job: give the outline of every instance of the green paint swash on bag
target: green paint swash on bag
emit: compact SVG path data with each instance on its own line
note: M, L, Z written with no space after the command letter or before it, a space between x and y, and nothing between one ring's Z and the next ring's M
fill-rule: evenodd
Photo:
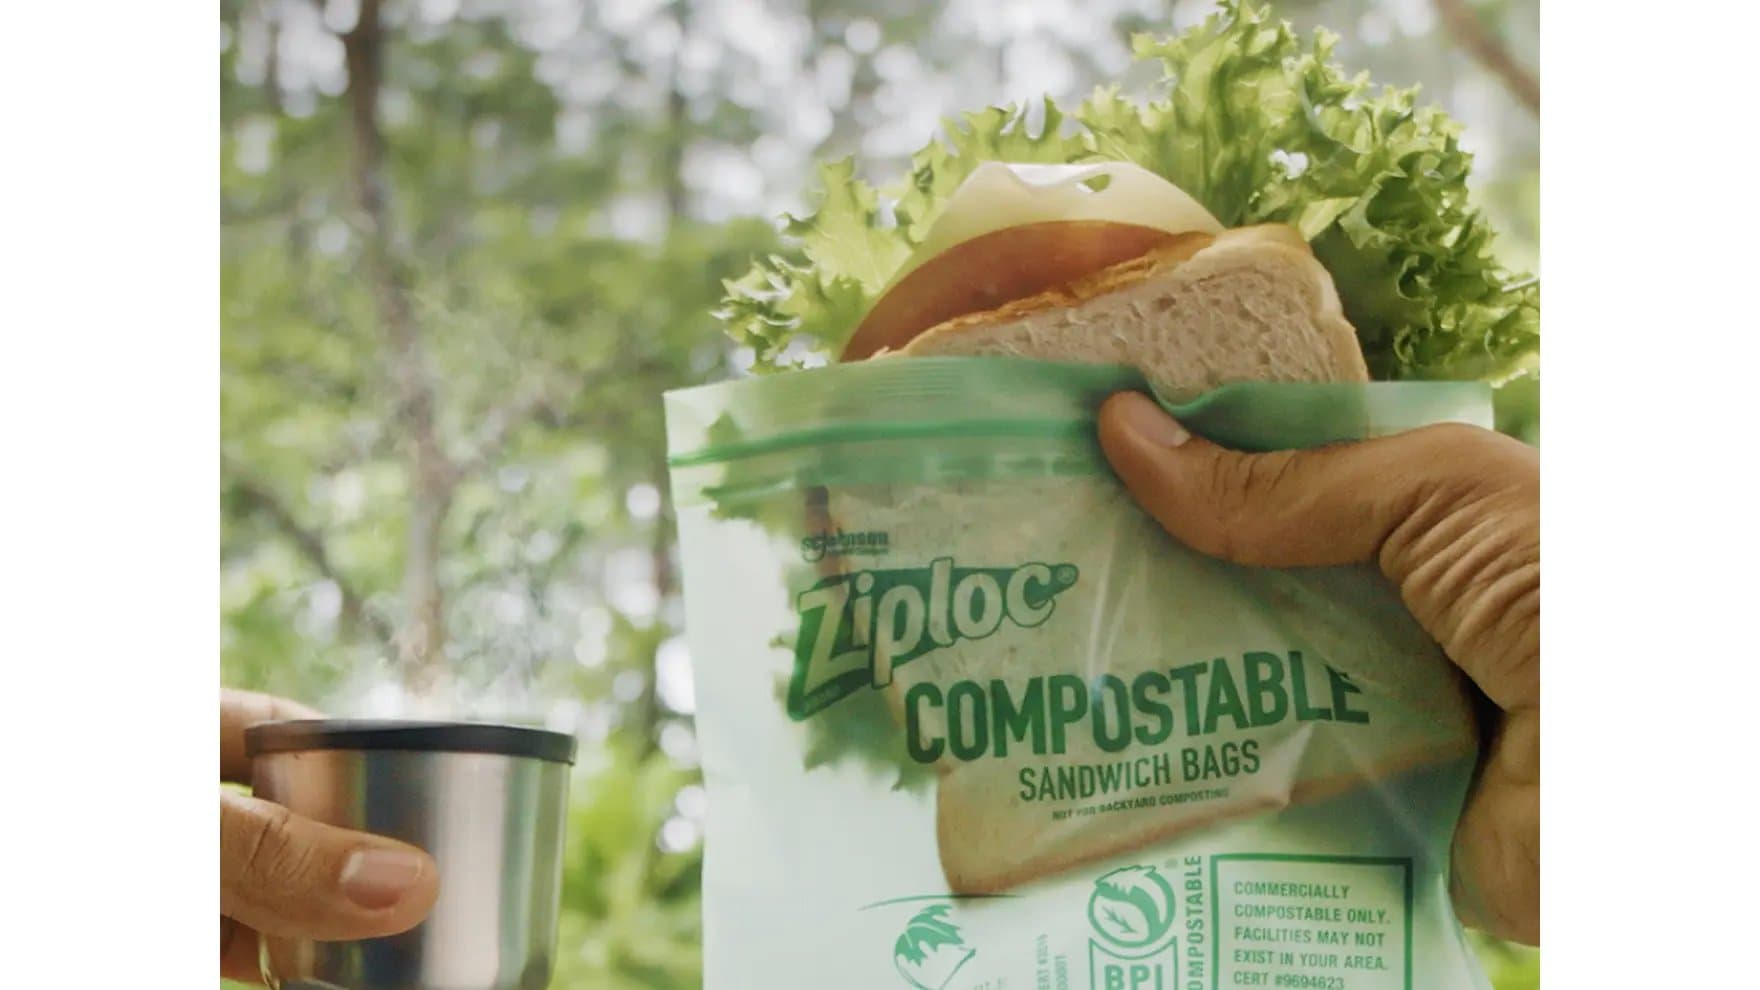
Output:
M1464 681L1370 567L1281 571L1230 566L1179 546L1135 505L1104 463L1094 436L1096 409L1109 393L1145 386L1129 369L998 359L923 358L844 365L672 392L666 401L709 814L704 876L706 985L713 990L753 987L1164 990L1258 987L1318 990L1480 990L1486 985L1447 898L1448 849L1478 748ZM1490 388L1458 382L1234 386L1168 405L1195 431L1240 447L1272 449L1375 436L1442 421L1489 424Z

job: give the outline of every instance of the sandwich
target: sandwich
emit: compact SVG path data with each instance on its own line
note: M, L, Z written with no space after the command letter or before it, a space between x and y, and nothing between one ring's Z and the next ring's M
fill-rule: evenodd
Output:
M902 361L935 356L991 356L1135 366L1163 394L1188 397L1228 383L1474 378L1503 382L1534 372L1538 342L1538 281L1496 263L1488 226L1466 197L1467 159L1442 113L1416 107L1411 91L1371 94L1332 65L1324 39L1309 49L1258 11L1233 2L1204 28L1172 40L1139 40L1138 54L1163 59L1175 93L1140 105L1113 90L1099 90L1069 121L1048 102L1035 129L1023 110L971 114L914 158L910 179L884 198L843 163L827 167L819 211L788 226L798 246L730 284L722 316L761 374L827 361ZM976 760L939 757L933 781L940 860L950 891L991 894L1224 822L1348 792L1384 778L1474 753L1473 711L1458 677L1410 616L1387 614L1356 570L1329 575L1322 605L1310 578L1234 567L1171 547L1151 565L1105 576L1116 585L1105 596L1069 600L1050 634L946 647L931 661L901 666L883 696L897 729L939 739L948 733L946 709L912 711L911 688L933 678L1051 683L1056 660L1093 653L1096 640L1153 631L1157 651L1109 650L1107 672L1128 682L1179 661L1203 665L1215 645L1286 608L1312 619L1300 634L1312 656L1352 658L1346 682L1376 706L1377 732L1345 735L1293 724L1260 732L1253 758L1265 767L1213 799L1183 800L1190 788L1150 787L1154 805L1126 815L1049 817L1034 806L1026 754ZM986 520L946 520L925 545L974 525L987 527L998 560L1025 544L1046 559L1145 560L1134 548L1163 537L1148 518L1117 511L1118 486L1047 478L984 494ZM816 491L808 499L813 532L850 528L913 532L960 491ZM1289 654L1277 662L1289 688L1348 704L1336 671ZM1109 758L1098 737L1076 734L1062 754L1069 763L1102 768ZM1198 759L1241 759L1237 738L1222 731ZM830 556L816 565L825 577L846 564ZM1097 533L1082 519L1126 520ZM1379 629L1377 643L1352 642L1363 628Z
M981 198L1019 199L1003 226L967 237L903 272L860 323L840 353L842 361L884 356L1003 356L1135 366L1164 390L1189 393L1235 381L1368 381L1368 372L1354 328L1346 320L1332 279L1295 228L1271 222L1227 231L1183 191L1129 163L1109 162L1063 167L982 163L955 195L942 222L972 212ZM1158 215L1159 225L1105 218L1135 209Z

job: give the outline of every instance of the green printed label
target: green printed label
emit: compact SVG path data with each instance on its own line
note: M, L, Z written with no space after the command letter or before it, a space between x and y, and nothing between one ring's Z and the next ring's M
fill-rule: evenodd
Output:
M1078 569L1070 564L1027 563L1013 568L961 568L952 557L942 557L926 567L866 570L822 579L796 598L800 622L787 701L788 716L801 721L865 686L880 688L891 684L896 667L962 640L978 640L992 635L1006 623L1027 628L1043 625L1054 613L1056 597L1077 583Z
M1262 987L1295 990L1410 990L1412 983L1412 923L1413 869L1410 859L1390 858L1234 854L1215 856L1211 862L1215 928L1214 987Z
M1144 671L1128 679L1109 673L1086 678L1069 673L983 681L917 682L905 693L904 704L908 744L913 758L926 764L949 754L960 760L1007 757L1011 751L1060 756L1076 746L1119 754L1134 746L1158 748L1174 737L1189 738L1271 727L1287 721L1369 723L1357 686L1344 674L1324 663L1310 665L1299 650L1279 654L1254 650L1243 655L1244 676L1225 658ZM1259 758L1256 741L1180 751L1176 756L1185 782L1256 772ZM1142 787L1172 779L1174 754L1167 753L1091 768L1088 773L1115 776ZM1052 782L1022 778L1022 800L1036 800ZM945 736L926 732L930 713L946 724ZM1309 671L1326 682L1318 689L1310 683Z
M948 917L951 907L946 904L935 904L915 914L894 944L894 965L905 984L913 990L944 990L976 953L966 945L961 931Z
M1409 858L1261 853L1228 853L1163 858L1069 877L1067 885L1043 893L1059 902L1058 913L1031 922L1007 919L1026 903L1013 896L944 900L936 896L907 897L868 906L892 912L904 928L875 925L872 958L879 962L883 937L902 983L916 990L1006 990L1018 986L1063 990L1226 990L1248 986L1280 990L1413 990L1414 863ZM1059 939L1058 929L1085 932L1081 941ZM1033 974L1023 985L1001 973Z
M1089 899L1088 916L1094 935L1089 944L1091 986L1097 990L1175 990L1179 956L1173 934L1178 902L1172 886L1153 866L1131 866L1114 870L1098 878Z

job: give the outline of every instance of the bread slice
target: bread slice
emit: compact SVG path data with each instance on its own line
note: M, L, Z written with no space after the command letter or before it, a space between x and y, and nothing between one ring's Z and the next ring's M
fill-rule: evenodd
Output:
M1331 278L1296 231L1280 224L1233 229L1214 237L1190 237L1059 288L989 310L952 319L927 330L897 353L904 355L1020 356L1048 360L1135 365L1159 386L1178 394L1241 381L1368 381L1368 371L1353 327L1346 321Z

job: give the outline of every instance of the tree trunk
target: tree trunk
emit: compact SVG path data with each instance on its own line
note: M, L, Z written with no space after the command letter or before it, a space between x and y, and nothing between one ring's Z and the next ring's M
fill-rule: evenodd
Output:
M281 94L279 45L281 32L281 15L276 4L270 3L263 8L263 14L267 27L268 48L266 58L264 89L271 114L279 117L284 107Z
M667 143L660 152L663 201L666 207L666 232L668 236L688 210L688 191L682 175L684 157L691 140L688 104L675 62L666 98ZM655 621L666 634L665 604L677 594L678 580L672 557L672 533L668 525L670 514L668 474L664 456L656 458L650 471L650 482L660 494L660 505L653 524L649 547L652 582L658 607ZM659 696L657 659L659 646L667 637L661 635L647 659L646 688L637 712L639 743L644 753L653 751L657 743L658 724L663 714ZM676 0L669 6L683 37L688 37L691 20L690 4L684 0Z
M652 579L657 601L656 623L666 634L672 631L666 627L666 604L677 593L677 579L672 556L672 534L667 522L670 514L666 465L663 457L658 459L653 481L661 495L660 508L654 520L650 546ZM663 714L659 693L657 659L660 646L670 637L664 635L655 641L654 650L648 658L647 687L641 702L641 752L652 752L658 741L658 724Z
M394 387L410 489L403 586L404 619L396 637L399 663L406 689L419 698L435 696L446 687L445 611L440 569L442 532L453 500L454 472L439 438L436 420L436 389L422 331L411 306L403 272L397 258L377 109L382 80L384 43L380 20L381 0L362 0L356 25L343 37L349 78L348 92L355 152L355 186L364 229L367 271L385 338L387 364Z

